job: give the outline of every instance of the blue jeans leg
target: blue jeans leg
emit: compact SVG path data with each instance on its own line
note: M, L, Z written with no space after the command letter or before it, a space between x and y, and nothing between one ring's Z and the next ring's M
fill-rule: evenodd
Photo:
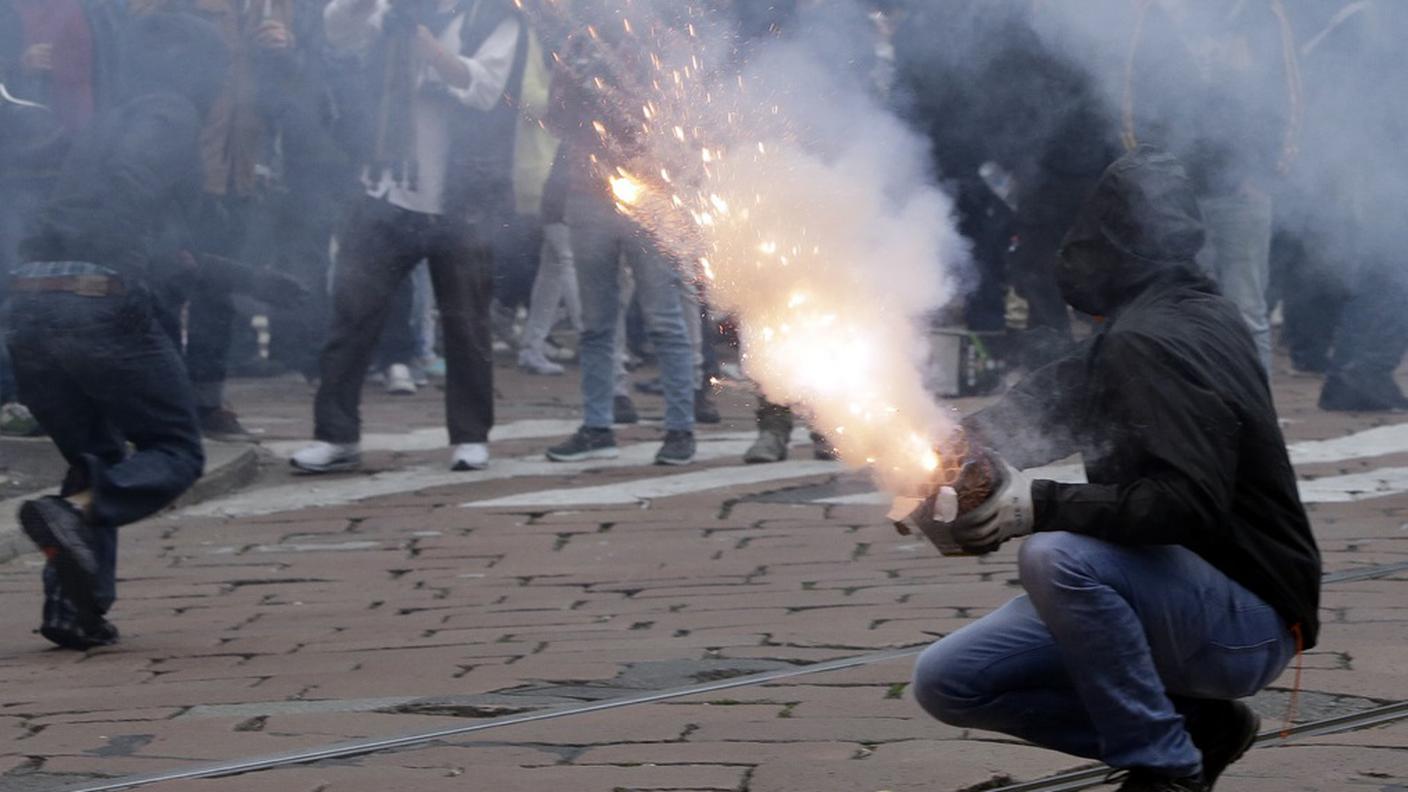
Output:
M615 352L618 317L621 311L619 282L621 247L619 223L609 216L591 210L590 205L569 203L572 246L577 267L583 326L580 339L581 390L583 401L583 425L593 428L610 428L614 422L613 401L616 375ZM581 206L577 213L570 211Z
M1019 562L1026 595L936 643L921 656L916 667L915 692L920 704L938 719L957 725L1011 734L1049 748L1101 760L1117 768L1147 767L1173 776L1198 773L1202 763L1169 696L1228 700L1252 695L1276 678L1295 653L1291 634L1281 617L1269 606L1186 548L1175 546L1126 547L1071 533L1055 532L1034 535L1022 546Z
M664 421L665 430L693 431L694 381L694 353L681 305L679 273L653 243L639 237L631 239L626 249L636 286L636 293L646 328L659 360L660 377L666 407Z

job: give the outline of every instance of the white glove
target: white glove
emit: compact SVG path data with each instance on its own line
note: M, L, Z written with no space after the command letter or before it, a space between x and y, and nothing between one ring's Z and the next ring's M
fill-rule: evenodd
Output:
M1010 539L1030 534L1034 527L1034 515L1031 478L1004 461L1003 466L1003 480L997 491L978 507L957 517L950 526L954 540L968 553L983 554L991 552Z
M573 261L573 254L571 245L569 228L565 223L557 222L545 224L543 228L543 246L542 253L544 257L553 256L556 261L569 263Z

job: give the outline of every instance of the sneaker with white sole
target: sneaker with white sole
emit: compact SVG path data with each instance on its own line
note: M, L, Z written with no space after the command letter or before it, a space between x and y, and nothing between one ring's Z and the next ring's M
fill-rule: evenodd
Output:
M523 371L537 375L552 376L558 376L565 373L564 367L547 359L541 350L525 348L518 353L518 367Z
M613 431L608 428L597 428L582 426L570 438L548 449L546 455L549 460L559 462L573 462L594 459L615 459L620 455Z
M404 364L394 364L386 369L386 382L385 387L386 393L393 395L414 395L417 391L417 387L409 367Z
M290 460L291 466L299 471L307 473L326 473L353 469L359 466L361 462L359 444L341 444L319 441L293 454Z
M484 443L467 443L458 445L453 449L451 467L451 471L476 471L486 469L489 465L490 457L488 445Z

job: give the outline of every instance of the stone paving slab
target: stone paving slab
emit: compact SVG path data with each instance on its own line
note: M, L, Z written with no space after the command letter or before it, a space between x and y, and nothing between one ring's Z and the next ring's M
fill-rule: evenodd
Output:
M0 737L0 790L49 789L83 778L142 773L365 737L482 722L488 717L673 688L931 641L985 614L1018 592L1013 546L982 560L940 558L924 543L895 536L877 507L788 501L789 491L865 484L851 474L825 472L786 481L747 483L633 504L590 507L463 509L464 502L553 487L582 487L668 475L650 466L486 482L469 477L352 502L235 518L176 514L124 531L121 599L113 617L124 631L123 645L81 654L52 651L30 633L38 614L37 559L27 556L0 567ZM1079 762L1002 738L953 730L930 721L907 696L908 661L888 662L775 684L489 731L461 741L265 775L160 785L152 789L463 789L466 782L506 789L855 790L962 789L1004 778L1035 778ZM1408 667L1400 661L1408 627L1404 574L1327 589L1323 644L1305 657L1302 720L1408 696ZM1316 504L1312 511L1329 570L1347 570L1408 559L1408 494L1355 502ZM1299 783L1306 789L1355 789L1396 770L1375 732L1265 750L1301 768L1340 751L1342 770L1282 773L1249 761L1241 784ZM1330 439L1393 423L1381 417L1326 415L1313 409L1313 381L1287 378L1276 384L1290 440ZM289 396L288 382L240 383L234 395L266 437L291 442L307 431L307 404ZM505 421L570 418L574 382L536 380L504 371ZM396 401L368 391L368 425L373 431L426 430L438 419L438 391ZM729 393L720 434L749 429L748 398ZM385 451L386 465L443 463L419 438L410 451ZM1265 714L1284 710L1289 676L1263 696ZM530 454L548 440L525 436L503 444L513 454ZM287 487L298 481L270 467L258 486ZM622 433L623 442L653 443L655 428ZM1309 462L1327 473L1338 463Z

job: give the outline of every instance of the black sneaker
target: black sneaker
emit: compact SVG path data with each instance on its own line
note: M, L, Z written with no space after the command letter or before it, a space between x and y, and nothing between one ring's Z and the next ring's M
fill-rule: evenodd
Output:
M582 426L567 440L547 450L546 455L549 460L560 462L571 462L595 459L613 459L619 457L619 450L612 430Z
M696 444L693 432L680 430L671 430L666 432L665 440L655 458L655 463L661 465L680 466L687 465L693 462L696 450Z
M1200 776L1180 777L1169 777L1152 771L1141 769L1135 769L1128 772L1117 792L1208 792L1211 788Z
M619 425L632 424L638 423L640 419L632 400L628 395L616 395L613 400L614 423Z
M45 593L40 634L48 640L62 648L80 651L116 643L119 639L118 630L98 613L81 607L67 596L52 561L44 574Z
M1328 411L1357 412L1392 412L1408 410L1408 400L1390 376L1352 377L1337 373L1328 376L1324 382L1318 402L1320 409Z
M216 408L198 408L198 418L202 434L206 437L215 440L230 440L234 441L247 440L251 438L251 434L240 422L236 413L225 407Z
M25 501L18 511L23 532L39 547L55 570L68 600L72 601L80 614L97 613L95 598L99 583L99 562L95 551L92 530L76 507L62 498L49 496L35 500Z
M833 444L823 435L813 431L810 435L813 443L813 458L820 461L833 461L839 459L839 453Z
M714 399L712 390L708 388L703 388L695 391L694 406L695 422L699 424L718 424L722 422L722 418Z
M1209 790L1228 766L1241 758L1254 743L1260 729L1260 717L1245 704L1239 701L1223 700L1197 701L1197 706L1185 714L1185 724L1195 746L1201 751L1203 758L1203 777Z

